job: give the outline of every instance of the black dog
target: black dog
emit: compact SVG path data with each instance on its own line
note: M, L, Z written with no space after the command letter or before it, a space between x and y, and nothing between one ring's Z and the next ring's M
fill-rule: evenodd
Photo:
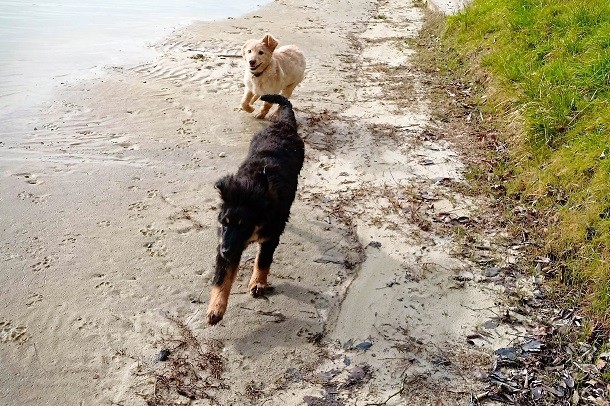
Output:
M242 253L249 244L255 242L259 243L252 276L248 288L252 296L259 297L267 287L267 278L274 253L289 217L290 209L294 199L298 182L298 176L304 162L304 143L297 132L297 125L291 103L285 97L278 95L263 95L260 100L280 105L279 120L254 136L251 141L248 154L235 175L227 175L217 181L215 187L219 190L222 202L218 219L221 226L220 233L221 240L217 248L216 267L211 297L207 313L207 322L212 325L217 324L223 318L227 305L231 287L237 271Z

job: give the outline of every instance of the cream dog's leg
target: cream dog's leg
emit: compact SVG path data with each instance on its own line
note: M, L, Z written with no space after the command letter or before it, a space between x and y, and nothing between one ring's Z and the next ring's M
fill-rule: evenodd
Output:
M270 103L265 102L262 107L261 110L254 116L258 119L264 119L267 114L272 106L272 104Z
M245 111L249 113L253 112L255 110L254 109L251 104L258 99L258 96L255 96L253 92L246 88L244 92L244 94L241 101L241 108Z
M289 99L291 96L298 83L296 83L288 86L281 91L280 94ZM269 120L272 121L277 121L279 117L279 114L280 110L279 106L274 106L273 110L269 116Z
M290 98L292 94L298 83L293 83L295 84L292 84L283 89L280 93L282 95L288 99Z

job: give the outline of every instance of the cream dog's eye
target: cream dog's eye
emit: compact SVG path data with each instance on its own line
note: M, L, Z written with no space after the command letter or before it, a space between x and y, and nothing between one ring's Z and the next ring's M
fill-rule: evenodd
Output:
M253 51L249 50L248 49L248 53L251 53Z
M258 53L259 55L263 55L265 53L263 51L259 51Z

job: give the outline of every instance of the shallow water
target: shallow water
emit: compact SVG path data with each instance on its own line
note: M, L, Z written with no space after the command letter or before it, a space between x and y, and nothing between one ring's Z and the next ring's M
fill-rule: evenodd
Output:
M212 20L240 15L253 10L265 0L234 0L228 3L210 0L173 0L169 1L135 0L107 0L103 2L91 0L36 0L29 2L10 0L0 0L0 122L4 123L0 129L0 135L9 135L18 126L14 121L26 114L32 114L34 109L49 95L53 88L65 80L94 74L105 66L124 65L152 58L154 52L146 46L154 43L170 33L172 29L197 20Z

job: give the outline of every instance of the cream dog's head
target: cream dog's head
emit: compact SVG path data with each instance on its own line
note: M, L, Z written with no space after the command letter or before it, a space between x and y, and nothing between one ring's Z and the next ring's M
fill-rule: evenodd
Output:
M254 40L256 39L249 40L245 43L242 49L242 55L247 64L247 69L255 76L260 76L268 66L272 58L273 53L279 42L274 37L268 34L261 40Z

